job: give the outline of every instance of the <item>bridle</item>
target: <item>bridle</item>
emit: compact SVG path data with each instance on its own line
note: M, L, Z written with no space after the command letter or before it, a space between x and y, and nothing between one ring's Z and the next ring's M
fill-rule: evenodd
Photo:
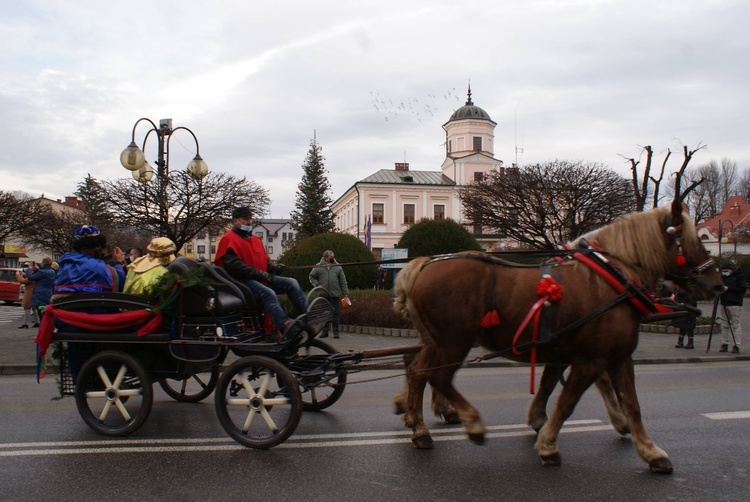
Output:
M704 261L690 269L686 274L682 275L670 272L665 273L665 279L671 280L691 285L697 285L700 277L716 266L714 262L710 257ZM670 226L665 229L668 241L668 247L672 243L676 244L678 251L677 260L677 265L681 266L685 264L686 260L683 253L681 241L682 235L682 224L675 226Z

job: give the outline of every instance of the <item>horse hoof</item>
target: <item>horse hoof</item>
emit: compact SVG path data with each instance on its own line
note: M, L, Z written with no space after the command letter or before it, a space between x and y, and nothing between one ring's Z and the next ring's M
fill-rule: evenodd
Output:
M547 455L540 455L540 457L544 466L561 466L561 456L559 452L555 452L555 453Z
M654 473L665 474L671 474L673 471L673 466L671 462L668 458L657 458L659 459L652 460L649 464L649 468L650 472Z
M461 424L461 420L456 412L451 412L453 413L447 413L443 415L443 418L446 424Z
M468 434L468 437L471 442L477 445L483 445L485 442L485 438L484 434L480 433L477 433L473 434Z
M433 445L433 439L429 436L422 436L418 437L412 438L412 442L417 449L432 449Z
M546 422L546 417L543 419L539 419L529 422L529 426L536 432L538 433L542 428Z
M629 434L630 434L630 428L627 426L625 426L621 428L616 428L616 430L620 435L625 436Z

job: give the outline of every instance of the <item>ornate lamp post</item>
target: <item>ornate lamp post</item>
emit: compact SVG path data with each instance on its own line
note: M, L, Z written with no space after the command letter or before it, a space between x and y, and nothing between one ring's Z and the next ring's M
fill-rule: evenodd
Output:
M120 156L120 163L127 169L131 171L133 176L137 181L146 183L152 180L155 173L158 186L158 200L160 217L163 232L168 224L169 210L167 199L167 188L169 184L170 150L170 142L173 134L180 130L185 130L194 138L196 149L196 154L192 161L187 165L187 171L194 178L200 180L208 174L208 169L207 165L200 155L198 141L194 133L186 127L172 127L172 119L161 119L158 126L148 118L140 118L133 126L131 142L123 151ZM150 134L155 132L158 143L158 155L156 161L156 171L146 160L144 152ZM135 141L136 128L144 120L151 125L143 140L142 147L139 148Z
M730 220L719 220L718 244L719 246L719 258L722 258L721 246L723 241L728 242L727 237L732 236L733 244L734 244L733 260L736 264L736 247L737 245L736 240L736 236L733 235L734 225ZM729 223L729 231L726 238L724 236L724 225Z

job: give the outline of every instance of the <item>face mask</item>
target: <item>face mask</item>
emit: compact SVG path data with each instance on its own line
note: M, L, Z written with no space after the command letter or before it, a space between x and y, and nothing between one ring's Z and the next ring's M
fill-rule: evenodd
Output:
M335 259L332 257L330 258L329 258L328 262L332 264L335 263Z
M239 228L243 231L247 233L250 233L252 230L252 226L248 225L240 225Z
M724 271L721 272L722 276L730 276L731 274L731 272L722 272Z
M129 261L132 262L134 261L135 257L132 255L131 254L128 258Z

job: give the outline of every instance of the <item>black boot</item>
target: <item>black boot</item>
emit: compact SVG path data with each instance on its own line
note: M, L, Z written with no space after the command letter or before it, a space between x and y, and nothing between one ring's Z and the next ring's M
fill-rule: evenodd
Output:
M694 349L693 337L688 337L688 341L686 345L683 347L686 349Z
M676 343L675 348L683 348L684 346L683 342L684 338L683 334L678 337L677 345Z

